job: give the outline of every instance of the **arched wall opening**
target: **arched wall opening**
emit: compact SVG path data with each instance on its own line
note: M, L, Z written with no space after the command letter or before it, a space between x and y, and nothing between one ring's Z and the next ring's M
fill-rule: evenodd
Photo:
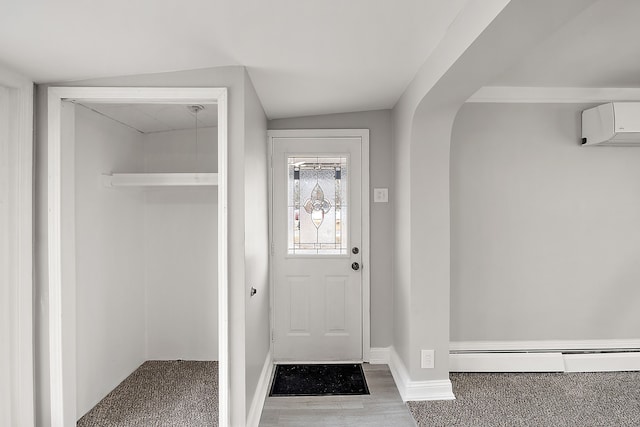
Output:
M530 2L513 0L501 8L453 59L447 52L460 48L460 39L470 35L461 28L457 38L443 41L441 50L432 55L394 109L395 131L395 182L397 187L395 228L394 293L394 342L391 365L404 365L406 375L403 382L408 390L417 384L425 389L419 400L433 398L426 389L431 385L448 382L451 265L450 162L451 138L456 115L468 98L519 59L534 46L596 0L576 0L559 3L551 1ZM435 368L422 368L420 359L423 348L435 350ZM405 399L409 393L404 393L400 385L401 393Z

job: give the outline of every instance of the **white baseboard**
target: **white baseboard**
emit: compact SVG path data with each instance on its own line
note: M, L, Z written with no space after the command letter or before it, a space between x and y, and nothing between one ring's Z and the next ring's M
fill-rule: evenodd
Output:
M565 369L566 372L600 372L623 371L640 371L640 352L626 352L624 353L604 353L582 354L568 354L564 355Z
M451 400L455 399L452 389L451 380L412 381L404 364L395 351L394 347L389 347L389 353L390 359L389 366L396 385L403 401Z
M450 352L498 352L537 351L550 352L604 350L623 350L640 349L640 339L615 339L611 340L558 340L514 341L455 341L450 343Z
M383 348L371 348L370 351L369 364L390 364L390 347L385 347Z
M451 342L450 347L450 371L455 372L595 372L618 371L640 371L640 351L629 350L640 350L640 339L619 339L617 340L584 340L518 341L483 341Z
M255 392L252 400L250 409L247 418L247 427L258 427L264 405L265 400L267 396L270 383L272 376L274 365L271 351L269 351L265 360Z
M466 354L450 354L449 361L450 372L562 372L565 370L563 357L562 353L470 353Z

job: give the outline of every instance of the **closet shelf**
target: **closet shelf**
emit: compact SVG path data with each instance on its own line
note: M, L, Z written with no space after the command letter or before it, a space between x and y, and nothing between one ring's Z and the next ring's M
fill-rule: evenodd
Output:
M218 186L218 173L115 173L113 174L107 174L103 175L103 184L107 187L159 187L182 186Z

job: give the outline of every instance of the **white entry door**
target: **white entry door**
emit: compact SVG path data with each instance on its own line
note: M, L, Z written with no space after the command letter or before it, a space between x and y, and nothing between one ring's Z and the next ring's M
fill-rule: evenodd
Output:
M363 265L362 196L363 192L362 137L280 137L272 136L272 225L273 307L273 347L275 361L338 361L363 360L363 282L362 277Z

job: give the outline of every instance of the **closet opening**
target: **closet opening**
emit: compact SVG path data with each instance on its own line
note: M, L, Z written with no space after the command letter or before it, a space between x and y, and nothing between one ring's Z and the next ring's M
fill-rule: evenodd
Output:
M228 398L227 381L226 160L226 89L200 88L51 88L49 94L49 288L50 364L52 425L105 425L134 419L163 424L226 425Z

